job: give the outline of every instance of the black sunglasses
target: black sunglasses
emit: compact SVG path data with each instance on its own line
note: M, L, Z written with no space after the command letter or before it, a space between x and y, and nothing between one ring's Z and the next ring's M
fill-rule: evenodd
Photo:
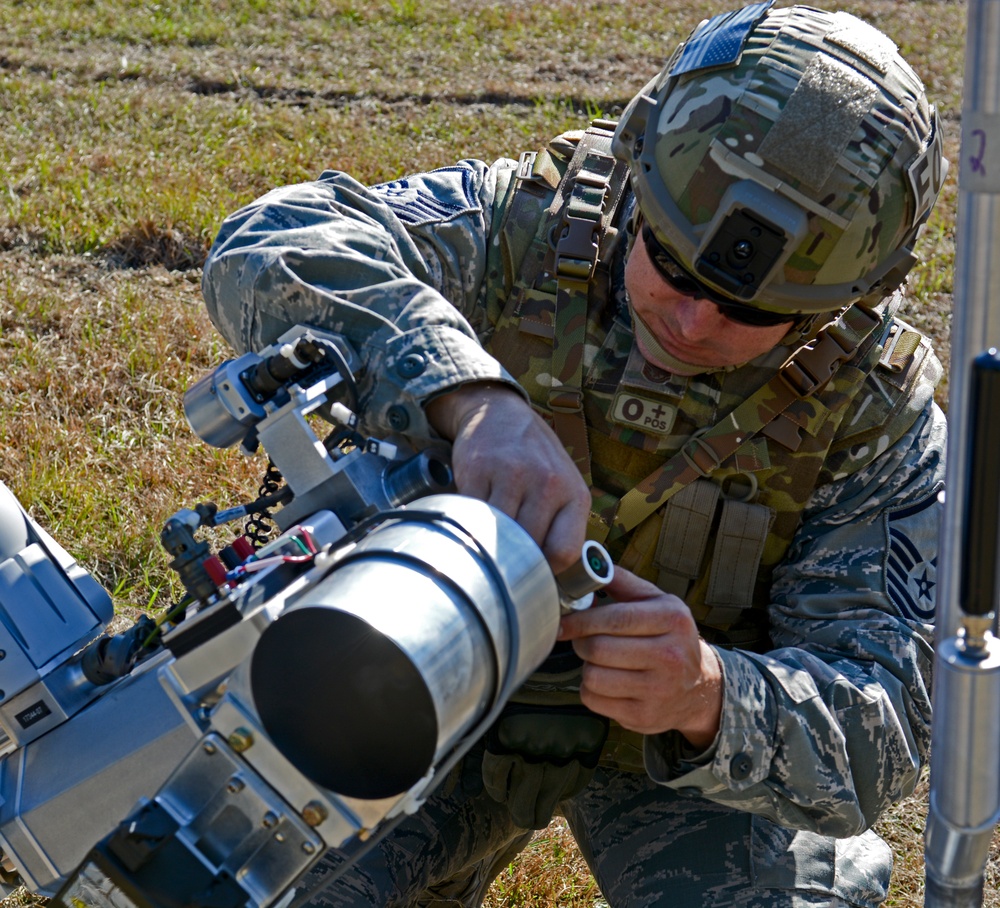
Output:
M678 292L696 299L706 299L712 302L726 318L742 324L761 327L780 325L794 321L796 316L785 313L776 313L756 308L736 301L713 290L700 282L686 270L657 238L644 220L641 229L641 235L648 256L659 274Z

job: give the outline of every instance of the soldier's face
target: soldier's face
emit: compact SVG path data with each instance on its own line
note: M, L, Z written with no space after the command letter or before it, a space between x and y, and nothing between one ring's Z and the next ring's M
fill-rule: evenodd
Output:
M691 369L680 368L677 363L665 363L639 339L639 349L647 360L667 370L684 374L697 374L702 369L739 365L755 358L776 346L789 330L793 320L774 326L756 326L743 324L727 318L713 302L679 292L656 270L641 239L635 242L626 263L625 282L633 310L645 324L667 354L684 364L691 364Z

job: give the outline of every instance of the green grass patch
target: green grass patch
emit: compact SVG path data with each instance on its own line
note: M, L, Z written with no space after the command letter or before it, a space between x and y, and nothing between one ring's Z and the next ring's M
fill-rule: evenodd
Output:
M183 418L183 389L230 354L205 316L198 285L199 267L223 217L274 186L314 178L327 168L343 169L369 184L472 157L490 161L529 150L598 114L615 115L664 62L679 38L721 6L701 0L490 2L486 0L231 0L202 4L188 0L0 0L0 276L0 441L4 454L0 475L27 507L113 594L121 611L160 607L179 593L158 541L163 522L174 510L211 498L224 507L254 497L264 464L231 451L214 451L194 438ZM966 4L949 0L861 0L844 6L891 34L924 80L943 117L949 157L957 161ZM564 824L555 823L500 877L488 906L600 906L600 896ZM906 317L934 337L939 353L947 355L954 273L955 167L922 240ZM891 813L881 827L900 857L891 906L920 904L923 791Z

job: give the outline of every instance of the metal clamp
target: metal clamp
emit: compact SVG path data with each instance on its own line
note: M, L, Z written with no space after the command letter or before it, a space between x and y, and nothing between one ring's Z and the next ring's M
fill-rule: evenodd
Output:
M544 179L538 174L534 173L534 166L537 156L537 152L533 151L529 151L520 153L516 174L516 179L525 182L540 182Z

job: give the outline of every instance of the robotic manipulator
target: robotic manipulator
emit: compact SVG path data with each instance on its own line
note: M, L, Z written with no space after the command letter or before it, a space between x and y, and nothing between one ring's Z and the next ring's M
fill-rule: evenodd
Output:
M346 865L422 802L496 718L511 693L548 656L562 611L587 607L612 574L611 559L598 543L586 543L579 564L557 578L525 530L488 504L454 493L447 455L428 450L403 460L394 445L360 436L355 414L357 355L340 337L297 327L266 349L224 363L188 390L184 407L194 431L210 445L265 450L283 479L252 503L222 512L210 503L179 511L167 521L161 537L188 594L164 618L143 618L117 636L105 631L114 613L108 594L0 488L0 876L66 906L261 908L290 905L308 894L295 884L328 848L343 850ZM197 531L264 513L281 534L259 546L243 535L214 554ZM337 427L322 442L313 431L319 416Z

